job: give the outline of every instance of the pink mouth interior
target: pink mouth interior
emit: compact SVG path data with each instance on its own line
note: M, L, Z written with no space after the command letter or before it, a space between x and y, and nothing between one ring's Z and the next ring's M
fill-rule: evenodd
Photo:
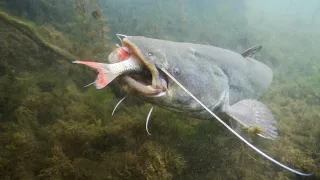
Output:
M142 73L123 75L121 78L124 83L127 87L129 87L130 91L134 91L145 95L157 95L164 92L165 90L161 88L153 88L151 84L152 84L152 76L149 70L149 73L146 67L146 71ZM114 57L114 59L108 61L111 61L115 63L117 62L124 61L130 57L131 55L135 55L132 50L128 47L120 47L118 44L117 49L118 56ZM166 77L160 76L160 80L162 84L163 87L167 88L167 82L165 78Z

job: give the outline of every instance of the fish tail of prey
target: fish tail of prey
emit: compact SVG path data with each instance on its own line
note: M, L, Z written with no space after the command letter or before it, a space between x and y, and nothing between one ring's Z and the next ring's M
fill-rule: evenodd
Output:
M91 83L88 85L95 84L93 85L97 88L95 89L101 89L107 86L111 81L115 79L118 75L114 74L111 70L110 72L110 68L107 67L107 64L99 63L95 62L83 61L73 61L73 63L82 64L86 65L92 68L97 70L99 74L97 76L96 80L92 83Z
M131 56L125 60L122 60L121 62L110 64L94 62L84 61L73 61L73 63L86 65L98 71L98 74L96 80L92 83L88 84L87 86L94 84L96 88L97 89L101 89L105 87L118 76L123 74L137 71L141 71L142 67L140 62L139 61L136 57Z

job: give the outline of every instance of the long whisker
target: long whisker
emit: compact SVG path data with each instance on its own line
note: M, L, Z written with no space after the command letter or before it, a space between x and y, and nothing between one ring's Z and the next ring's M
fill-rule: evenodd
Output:
M149 111L146 121L146 130L149 136L150 135L151 135L148 130L148 125L151 114L153 110L153 105Z
M112 116L113 116L114 113L117 108L121 103L121 102L127 98L129 96L127 95L124 97L118 102L113 110L111 117Z
M161 68L162 71L176 83L186 92L195 100L205 109L222 124L230 131L246 144L254 150L269 160L278 165L292 172L302 176L312 176L312 174L310 173L308 174L297 171L287 166L286 166L272 158L250 143L231 128L215 114L199 100L190 92L181 84L166 70L163 68Z
M121 37L125 38L129 36L121 34L116 34L116 35L121 42L123 46L123 41Z

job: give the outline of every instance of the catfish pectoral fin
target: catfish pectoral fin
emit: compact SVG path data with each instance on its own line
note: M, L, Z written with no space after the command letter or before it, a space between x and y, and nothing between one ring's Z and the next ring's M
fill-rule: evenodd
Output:
M262 137L273 140L277 138L278 135L276 131L278 129L272 125L272 124L276 122L276 121L270 110L262 103L256 100L250 99L245 99L233 105L226 110L226 113L235 120L239 122L241 124L250 132L255 133Z

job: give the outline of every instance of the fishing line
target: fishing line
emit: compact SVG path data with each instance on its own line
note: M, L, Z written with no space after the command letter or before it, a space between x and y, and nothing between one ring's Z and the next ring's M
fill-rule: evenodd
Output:
M186 92L195 100L204 108L213 116L222 124L235 135L241 140L254 150L269 160L282 167L294 173L298 174L302 176L312 176L312 174L308 174L300 172L282 164L266 154L250 143L230 127L215 114L208 108L199 100L190 92L181 84L166 70L163 68L160 69L165 73Z

